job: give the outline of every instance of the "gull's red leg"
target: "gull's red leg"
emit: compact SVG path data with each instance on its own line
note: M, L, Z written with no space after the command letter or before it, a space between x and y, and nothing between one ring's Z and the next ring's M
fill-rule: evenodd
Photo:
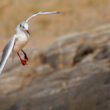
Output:
M22 65L26 65L27 64L26 60L23 60L19 54L19 52L17 52L17 54L19 57Z
M28 58L26 53L22 50L20 51L22 51L24 55L24 59L28 61Z

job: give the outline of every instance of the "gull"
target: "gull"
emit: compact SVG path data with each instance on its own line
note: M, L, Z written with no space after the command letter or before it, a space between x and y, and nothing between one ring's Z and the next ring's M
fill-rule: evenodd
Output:
M17 28L16 26L15 32L16 32L13 36L8 42L4 48L3 51L2 57L0 63L0 74L1 74L6 63L11 53L16 54L19 56L20 60L22 65L26 65L28 60L28 58L26 54L23 50L23 48L27 43L29 39L30 35L30 33L28 29L28 23L30 19L38 15L43 14L58 14L61 12L55 11L41 11L36 13L35 13L30 16L24 21L17 25ZM24 55L24 59L22 59L19 53L21 51Z

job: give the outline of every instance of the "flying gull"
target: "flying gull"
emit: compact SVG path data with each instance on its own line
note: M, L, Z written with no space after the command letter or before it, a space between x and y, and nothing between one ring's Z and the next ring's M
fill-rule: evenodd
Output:
M2 57L0 63L0 74L1 74L5 65L7 60L9 57L11 53L16 54L19 56L20 60L22 65L26 65L28 60L28 58L26 54L23 50L23 48L27 43L29 39L30 35L28 28L28 23L30 19L38 15L43 14L58 14L61 12L55 11L41 11L37 13L35 13L27 18L26 20L17 25L15 32L16 30L16 32L13 36L8 42L4 48L3 51ZM24 59L22 59L19 53L20 51L23 52L24 56Z

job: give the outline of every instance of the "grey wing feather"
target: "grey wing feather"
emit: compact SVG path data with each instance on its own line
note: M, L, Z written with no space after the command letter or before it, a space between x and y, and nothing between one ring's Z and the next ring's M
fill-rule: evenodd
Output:
M55 11L41 11L37 13L35 13L31 16L29 16L26 20L27 23L31 18L40 14L59 14L61 12Z
M0 75L5 65L7 60L11 53L14 45L15 39L15 37L12 37L8 42L3 51L2 57L0 63Z

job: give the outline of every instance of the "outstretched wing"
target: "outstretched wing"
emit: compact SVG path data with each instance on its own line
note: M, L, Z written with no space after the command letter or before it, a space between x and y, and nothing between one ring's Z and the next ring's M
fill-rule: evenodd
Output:
M5 65L7 60L11 53L13 48L16 37L17 36L13 36L8 42L3 51L2 57L0 63L0 75Z
M37 13L35 13L31 16L26 19L26 22L28 22L31 18L40 14L59 14L61 12L55 11L41 11Z

